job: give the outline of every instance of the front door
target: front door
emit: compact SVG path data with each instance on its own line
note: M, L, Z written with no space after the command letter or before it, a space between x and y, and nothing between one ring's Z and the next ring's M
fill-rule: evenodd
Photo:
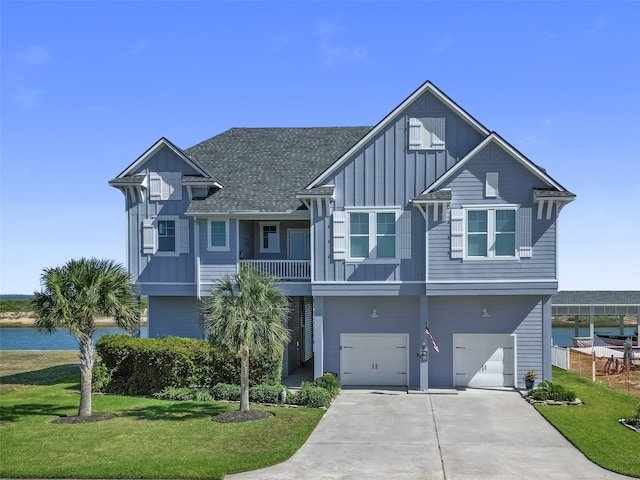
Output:
M288 229L288 258L291 260L306 260L310 259L310 252L309 229Z

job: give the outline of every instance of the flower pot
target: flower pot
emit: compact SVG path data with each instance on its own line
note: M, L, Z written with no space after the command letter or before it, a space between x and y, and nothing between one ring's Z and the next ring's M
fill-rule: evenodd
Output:
M534 380L525 380L525 386L527 390L530 390L534 388Z

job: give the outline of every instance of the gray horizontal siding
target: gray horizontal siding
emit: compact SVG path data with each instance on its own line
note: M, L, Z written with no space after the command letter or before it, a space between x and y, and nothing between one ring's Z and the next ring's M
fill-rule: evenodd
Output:
M525 258L518 260L470 260L452 259L450 251L450 211L447 215L447 221L429 221L429 254L428 281L462 280L523 279L556 279L556 220L554 214L550 220L536 218L531 189L545 186L541 181L497 146L491 144L468 162L463 169L442 187L452 189L451 208L476 205L516 205L533 208L532 231L533 254L531 258ZM499 197L487 199L484 195L486 172L499 172Z
M200 312L201 304L195 296L187 297L165 296L163 297L151 296L148 299L148 318L149 338L168 335L197 338L201 339L205 337L200 320Z
M542 306L545 297L535 296L457 296L455 297L429 297L428 318L430 329L439 346L440 353L431 353L429 361L429 384L434 387L438 386L449 387L453 385L453 334L495 334L499 333L516 334L516 366L516 382L521 385L523 373L530 369L542 372L543 335ZM490 318L482 318L482 312L485 306L490 314Z

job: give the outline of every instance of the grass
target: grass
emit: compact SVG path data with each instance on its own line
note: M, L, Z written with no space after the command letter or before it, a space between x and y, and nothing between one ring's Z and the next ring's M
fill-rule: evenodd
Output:
M589 378L570 372L554 368L552 381L574 391L585 404L580 407L540 406L536 409L589 459L604 468L627 476L640 477L640 434L626 428L618 423L618 419L632 417L640 399L631 393L611 388L603 384L595 383Z
M290 457L306 440L323 414L323 410L300 408L254 407L272 412L276 415L268 420L236 424L224 424L211 421L213 415L238 408L237 404L217 402L208 403L163 401L149 398L108 395L93 395L93 413L115 413L117 418L107 421L74 425L56 425L48 422L61 415L76 415L79 403L78 366L71 364L47 366L42 359L29 360L17 352L2 352L2 385L22 385L0 395L0 449L2 453L0 477L65 478L223 478L224 474L255 469L281 462ZM6 375L11 359L25 364L13 367L13 373ZM27 364L39 364L39 370L26 372Z

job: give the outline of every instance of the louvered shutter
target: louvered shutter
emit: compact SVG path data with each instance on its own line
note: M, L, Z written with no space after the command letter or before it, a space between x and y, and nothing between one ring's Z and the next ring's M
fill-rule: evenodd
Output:
M154 226L153 219L144 219L142 225L142 250L143 254L154 254L156 250L156 230Z
M346 235L346 224L347 212L341 211L333 211L333 255L335 260L346 259L347 248L346 247L347 240Z
M518 238L519 258L528 258L532 257L532 207L525 207L518 210Z
M189 245L190 241L189 234L189 219L179 219L179 236L178 243L179 241L178 249L178 253L189 253Z
M464 258L464 209L451 209L450 214L451 232L450 236L451 244L451 258Z
M499 172L486 172L485 193L486 198L494 198L498 196L498 192Z
M155 172L151 172L149 175L149 200L154 201L162 200L162 191L163 183L162 178L159 174Z
M445 117L439 117L437 118L433 118L430 126L431 140L431 148L438 150L441 150L445 148Z
M411 211L403 211L398 220L399 258L402 259L410 259L411 257Z
M422 135L424 127L420 119L416 118L409 118L409 149L412 150L419 149L423 148L423 140Z

